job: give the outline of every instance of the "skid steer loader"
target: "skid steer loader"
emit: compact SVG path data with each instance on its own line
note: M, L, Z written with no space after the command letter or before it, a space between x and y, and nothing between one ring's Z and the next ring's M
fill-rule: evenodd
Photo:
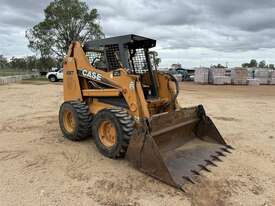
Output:
M64 103L60 106L59 119L60 127L65 137L71 140L81 140L89 136L93 136L98 150L104 155L110 158L117 158L126 157L138 169L174 187L181 188L186 181L193 182L192 176L200 174L201 170L209 171L208 165L216 166L215 161L218 160L233 148L226 143L211 120L206 114L202 105L189 108L181 108L176 100L179 92L178 82L171 75L158 71L154 64L154 53L148 50L156 45L155 40L131 34L123 36L90 41L82 45L78 42L74 42L70 45L68 53L64 60Z

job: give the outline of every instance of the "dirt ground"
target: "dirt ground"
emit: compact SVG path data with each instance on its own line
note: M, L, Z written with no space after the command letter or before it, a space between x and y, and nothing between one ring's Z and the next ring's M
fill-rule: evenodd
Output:
M103 157L97 150L91 138L82 142L72 142L64 139L59 128L58 119L59 106L62 102L62 84L38 83L32 84L16 84L0 86L0 206L35 205L107 205L111 206L128 205L139 206L144 205L157 206L161 205L186 206L222 206L226 205L265 206L275 205L275 87L269 86L252 87L244 86L214 86L187 84L182 84L179 98L181 106L189 106L199 104L203 104L227 142L236 148L233 154L225 158L217 168L211 168L212 173L205 173L197 180L197 184L186 184L184 193L153 179L136 170L125 160L113 160Z

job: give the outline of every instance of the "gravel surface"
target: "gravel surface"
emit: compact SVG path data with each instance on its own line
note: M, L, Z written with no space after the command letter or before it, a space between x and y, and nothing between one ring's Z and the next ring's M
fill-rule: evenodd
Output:
M197 185L187 184L184 193L162 183L136 170L125 160L112 160L104 157L97 151L92 138L81 142L72 142L64 139L59 128L58 119L59 106L62 102L62 87L61 83L51 84L44 82L26 82L29 84L16 84L0 86L0 206L36 205L108 205L112 206L125 205L144 205L157 206L161 205L200 206L221 206L226 205L264 206L275 205L275 86L261 86L257 87L241 86L217 86L186 84L181 84L181 91L179 97L179 101L182 106L190 106L198 104L203 104L223 136L229 144L233 145L236 149L233 154L223 158L224 162L218 163L219 167L211 169L213 173L204 173L197 180Z

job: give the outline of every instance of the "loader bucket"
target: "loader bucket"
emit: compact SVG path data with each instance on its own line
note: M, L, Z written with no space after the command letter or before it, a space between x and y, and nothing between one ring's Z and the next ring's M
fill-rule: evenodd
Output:
M127 152L126 158L131 162L140 170L174 187L181 188L184 183L188 181L193 183L192 176L200 174L201 170L210 171L208 167L209 165L216 166L215 161L220 160L219 156L225 156L226 152L230 153L231 146L227 145L217 129L209 117L205 114L203 106L200 105L196 107L184 108L172 112L155 115L149 121L149 126L144 125L136 129L131 139Z

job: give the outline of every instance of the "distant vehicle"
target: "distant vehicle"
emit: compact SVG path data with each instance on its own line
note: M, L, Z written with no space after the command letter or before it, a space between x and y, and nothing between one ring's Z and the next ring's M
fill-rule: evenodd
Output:
M181 68L173 69L175 68L170 68L168 72L173 75L175 76L176 74L176 76L180 75L181 77L180 81L193 81L191 76L193 75L192 72L192 70L184 69L185 68Z
M54 82L61 80L63 80L63 68L57 71L48 72L46 76L46 77L49 81Z
M177 70L176 68L176 73L179 74L181 74L182 78L182 81L185 81L190 79L190 76L188 74L187 70L186 70L182 68L178 68Z
M50 71L53 72L59 71L60 69L56 67L52 67Z

